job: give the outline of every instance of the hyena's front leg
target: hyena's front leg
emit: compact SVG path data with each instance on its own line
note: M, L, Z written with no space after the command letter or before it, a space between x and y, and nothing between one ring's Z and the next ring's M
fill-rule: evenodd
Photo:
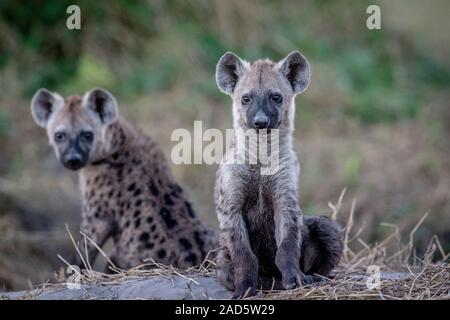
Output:
M282 188L283 192L276 194L273 199L274 203L275 236L277 244L277 250L275 262L282 276L282 284L285 289L292 289L301 284L301 274L299 266L302 217L301 211L298 205L295 190L288 188Z
M223 236L222 238L221 236L219 250L217 257L217 276L221 284L229 290L234 292L234 272L230 254L226 241Z
M94 213L84 212L82 215L82 219L80 229L81 233L90 239L86 239L82 234L79 239L78 248L79 252L81 252L83 259L77 251L76 251L72 260L72 264L76 265L82 268L85 267L84 262L93 264L99 252L95 245L89 240L91 240L101 248L109 237L111 236L114 229L111 219L104 217L95 217Z
M256 257L251 248L249 241L248 233L241 213L237 212L224 212L218 216L221 230L221 236L228 250L228 252L222 252L223 255L229 252L229 255L231 259L231 266L224 265L220 265L221 272L234 270L233 278L234 282L234 291L233 298L239 298L247 294L247 296L255 295L256 291L258 276L258 262ZM226 259L222 259L217 262L222 263L226 262ZM222 274L222 278L227 275Z

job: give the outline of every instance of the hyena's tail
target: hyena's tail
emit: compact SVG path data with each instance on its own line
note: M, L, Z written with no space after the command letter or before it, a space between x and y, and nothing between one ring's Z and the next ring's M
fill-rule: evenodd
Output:
M302 239L302 245L300 265L301 270L306 274L317 274L325 276L329 274L332 269L339 263L343 249L343 245L340 228L337 222L326 216L304 216L304 225Z

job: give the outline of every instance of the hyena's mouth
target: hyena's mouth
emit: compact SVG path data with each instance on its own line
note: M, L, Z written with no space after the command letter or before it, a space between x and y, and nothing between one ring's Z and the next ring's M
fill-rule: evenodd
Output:
M63 163L63 166L68 169L71 170L76 171L82 168L86 164L79 163L79 164L77 163L73 164L75 163L68 164L70 163Z
M77 158L69 158L71 159L66 159L63 161L61 161L61 162L65 168L75 171L80 169L86 165L87 161L83 160L85 159Z

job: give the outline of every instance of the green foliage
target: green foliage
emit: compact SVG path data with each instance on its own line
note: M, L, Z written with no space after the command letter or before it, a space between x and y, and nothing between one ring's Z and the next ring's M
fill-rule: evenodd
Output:
M419 113L424 92L431 87L445 87L450 85L450 69L442 66L430 56L412 48L407 38L400 41L399 52L394 55L388 47L397 40L392 33L380 31L368 31L360 26L364 24L366 1L355 1L345 10L340 10L343 1L306 2L300 10L291 10L297 3L288 1L283 6L274 1L250 2L245 7L234 1L224 6L205 1L188 2L183 1L154 2L121 0L113 3L105 2L77 1L82 10L82 30L69 31L65 28L66 8L72 1L44 2L6 1L0 3L0 21L5 31L3 45L0 49L0 70L12 64L23 82L24 93L28 95L41 86L66 92L81 92L92 86L103 86L128 97L169 89L177 85L191 86L210 97L219 98L220 94L212 81L216 61L225 51L231 50L248 58L267 57L280 58L293 49L299 49L313 60L334 67L331 89L344 99L345 104L338 106L345 115L366 123L389 122L415 118ZM337 29L335 34L321 31Z
M79 66L75 75L60 87L63 94L72 94L75 92L82 93L93 87L113 88L117 81L114 75L108 67L108 66L90 56L82 56L79 62Z
M354 185L359 181L362 164L362 158L356 154L352 154L347 157L343 163L343 181L345 185L350 187Z

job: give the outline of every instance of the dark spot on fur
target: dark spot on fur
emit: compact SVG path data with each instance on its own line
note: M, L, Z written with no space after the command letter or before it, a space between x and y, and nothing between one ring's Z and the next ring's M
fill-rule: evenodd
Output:
M141 189L136 189L133 195L135 197L139 196L142 192Z
M174 203L169 194L165 194L164 197L165 204L169 206L173 206L174 204Z
M158 251L157 254L158 258L162 259L163 258L166 256L166 251L163 249L162 249Z
M146 243L145 248L148 249L153 249L154 247L154 243L148 242L150 243Z
M140 235L139 239L140 241L145 243L146 242L149 240L149 233L145 232L144 232Z
M126 221L124 226L126 227L124 228L128 228L130 224L130 221L128 220Z
M137 210L135 211L133 216L136 217L138 217L141 213L141 211L139 210Z
M116 163L109 163L109 166L112 168L118 169L122 170L125 165L126 164L122 162L118 162Z
M182 189L178 184L174 184L173 188L175 192L180 193L182 193Z
M171 212L166 208L164 206L160 211L160 215L161 215L168 229L172 229L173 228L177 225L177 221L173 219Z
M187 211L190 217L195 218L195 214L190 203L187 201L186 200L185 204Z
M141 222L140 218L137 218L134 222L135 229L136 227L137 229L140 225L140 221Z
M135 158L132 160L132 164L136 166L140 165L142 162L141 160Z
M116 160L119 158L119 154L117 152L113 154L112 157L115 161Z
M172 186L171 184L172 194L173 196L178 198L179 196L183 191L181 187L177 184L173 184Z
M189 240L188 240L184 238L180 238L179 241L179 242L183 247L184 249L189 250L192 248L192 245Z
M156 229L156 225L152 225L150 229L151 232L154 232Z
M134 190L136 186L135 183L130 184L127 189L127 190L131 192L132 191Z
M156 187L153 180L150 180L149 184L148 182L148 186L151 192L154 196L158 196L159 192L159 191Z
M153 221L153 217L148 217L147 219L147 223L151 224Z
M136 199L135 205L136 207L140 207L142 204L142 199L138 199L137 201Z
M189 253L189 255L185 258L185 262L190 263L193 265L196 265L197 263L197 256L193 253Z

